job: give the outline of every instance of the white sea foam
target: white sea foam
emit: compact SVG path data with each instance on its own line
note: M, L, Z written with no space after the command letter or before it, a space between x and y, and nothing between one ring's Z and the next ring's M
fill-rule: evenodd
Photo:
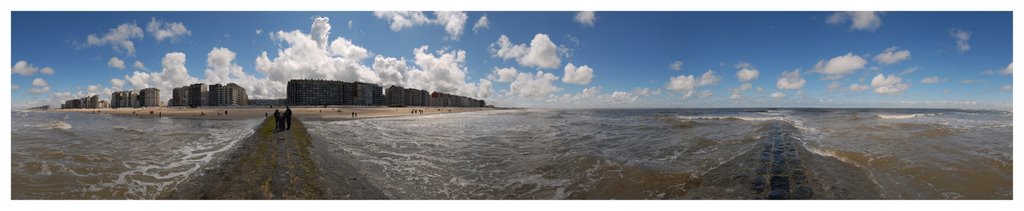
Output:
M907 119L919 117L931 116L935 116L940 114L942 113L932 113L928 114L877 114L876 117L883 119Z
M764 121L777 120L781 120L784 118L778 116L770 117L765 117L743 116L677 116L678 119L691 121L694 120L731 120L754 121Z
M73 127L69 124L63 121L59 120L51 122L44 124L38 125L38 127L42 128L55 129L68 130L72 128Z

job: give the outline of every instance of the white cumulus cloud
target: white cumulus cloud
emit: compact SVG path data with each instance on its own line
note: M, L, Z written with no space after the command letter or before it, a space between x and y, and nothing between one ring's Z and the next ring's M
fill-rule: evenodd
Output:
M593 77L593 69L587 65L583 65L578 67L571 63L568 63L564 69L564 75L562 79L563 82L567 83L584 85L590 83Z
M483 29L489 29L489 21L487 17L488 16L481 16L478 20L474 25L472 29L473 32L476 33L480 30Z
M847 54L831 58L827 61L821 59L815 66L813 71L826 75L825 79L830 79L832 80L841 78L845 75L850 74L860 69L863 69L868 62L861 57L848 52Z
M437 15L436 23L444 27L445 30L448 34L448 38L452 40L458 40L461 35L468 18L467 14L465 12L457 11L439 11L435 12L436 17Z
M656 89L652 90L652 89L645 87L641 87L643 88L638 88L634 89L633 93L634 95L645 96L660 95L661 93L661 89Z
M283 96L285 91L285 84L288 80L295 79L318 78L331 80L356 81L375 83L379 80L378 76L367 67L361 63L368 55L367 51L361 47L356 46L343 37L337 37L327 48L325 36L318 36L329 34L328 19L324 18L317 18L311 28L311 33L316 32L316 34L306 34L296 30L288 32L282 31L272 33L274 39L286 43L287 47L278 50L276 58L270 59L268 52L263 52L256 60L255 69L267 75L270 80L276 82L271 95L276 96Z
M874 92L880 94L897 95L901 94L910 87L910 84L902 83L902 78L898 77L895 75L890 75L886 76L882 74L879 74L871 80L871 86L874 87Z
M669 68L673 70L678 71L682 70L682 65L685 63L682 61L677 60L677 61L672 62L669 66Z
M771 94L771 97L774 98L781 98L787 96L784 93L780 92L775 92Z
M22 60L15 63L15 65L11 67L12 74L18 74L24 76L29 76L37 72L48 75L53 75L55 71L50 67L37 68L32 64L26 61Z
M697 84L696 80L693 75L681 75L679 76L671 77L668 84L666 85L666 89L675 91L686 94L684 96L690 96L693 90Z
M830 15L826 19L826 23L831 24L842 24L848 21L852 23L849 28L851 30L857 30L874 31L880 27L882 23L882 21L877 12L869 11L848 11L846 12L836 12Z
M744 83L740 86L731 90L732 94L729 98L734 100L738 99L742 97L742 92L744 92L753 88L752 84L750 83Z
M971 38L972 32L956 28L954 28L949 31L950 36L956 40L956 46L957 50L961 53L966 53L971 49L971 45L968 43Z
M905 49L901 50L895 46L886 49L881 53L875 56L874 55L874 60L880 64L884 65L888 65L897 63L904 60L909 59L911 55L910 51Z
M488 77L489 79L494 80L500 82L510 82L514 80L518 74L518 72L516 68L512 67L502 68L494 67L494 71L493 69L492 72Z
M376 11L372 14L380 19L387 19L390 23L390 29L393 31L400 31L405 28L412 27L412 26L425 24L432 22L420 11Z
M558 77L553 74L541 71L537 71L535 74L525 73L519 73L514 81L510 85L510 89L508 93L510 95L527 98L536 99L542 98L562 90L562 88L558 87L553 84L553 81L558 80Z
M86 46L98 46L109 45L116 51L125 53L129 55L134 55L136 51L134 44L133 39L141 39L145 36L143 30L134 23L124 23L116 27L111 29L106 33L101 35L95 34L88 34L86 40Z
M546 68L557 68L561 61L558 54L558 48L550 39L547 34L536 34L528 46L525 44L513 44L506 35L501 35L497 41L489 46L490 51L494 57L502 58L503 60L514 59L521 65L529 67Z
M145 88L156 88L162 90L170 90L174 88L198 82L198 79L189 75L185 66L186 58L186 54L179 52L166 53L161 62L162 68L160 72L144 72L136 71L129 75L124 76L125 81L132 89L139 90ZM166 101L172 95L161 95L161 100ZM114 80L111 80L112 85L116 85Z
M158 42L169 39L172 42L176 41L178 37L187 36L191 36L191 31L187 29L183 23L179 22L167 22L159 21L155 18L151 18L151 21L147 24L146 31L151 33L155 38Z
M35 86L48 86L48 83L44 80L41 78L36 78L32 81L32 85Z
M29 89L29 93L34 94L41 94L50 92L50 87L48 86L44 86L42 87L34 87Z
M111 87L121 88L125 85L125 81L117 78L112 78L114 79L110 79L110 81Z
M666 89L682 93L684 97L688 97L694 94L694 89L698 87L712 85L717 84L721 79L720 77L714 74L714 71L710 69L699 77L695 77L692 75L682 75L671 77L668 84L666 84ZM706 93L698 93L698 95L706 95Z
M777 81L777 88L782 89L800 89L806 84L806 80L800 76L800 69L789 71L784 71Z
M145 65L141 62L142 61L136 60L133 65L133 68L136 69L140 69L144 70L146 69Z
M379 19L386 19L390 24L390 29L395 32L400 31L405 28L412 27L417 25L434 24L442 26L448 34L447 39L458 40L461 35L468 18L467 14L465 12L457 11L437 11L433 14L437 17L432 20L426 16L422 11L377 11L372 14Z
M381 55L376 55L374 58L374 62L372 65L372 70L377 73L380 79L380 84L385 87L392 85L404 86L409 72L413 68L409 66L404 58L385 57Z
M575 16L574 17L574 21L580 23L580 24L585 26L592 27L595 25L596 20L596 16L595 12L591 11L580 11L582 12L577 12Z
M738 63L735 67L741 70L737 71L736 75L740 82L745 82L753 80L758 78L759 76L759 70L751 64L744 62Z
M714 71L709 69L708 71L701 75L698 85L699 86L714 85L718 83L721 79L720 77L714 74Z
M110 67L111 67L123 70L126 68L125 62L122 60L116 57L111 57L108 61L107 65Z
M415 57L414 62L420 69L409 71L409 81L407 84L412 87L466 96L481 98L486 97L490 95L490 81L480 80L480 83L467 83L468 75L468 71L465 66L466 52L462 50L438 51L436 55L428 51L428 46L422 46L413 50Z
M1008 75L1013 74L1013 67L1012 62L1005 67L1005 68L1000 71L999 70L999 74L1004 75Z
M924 84L932 84L944 81L947 79L941 79L937 76L933 76L931 77L927 77L921 80L920 82Z

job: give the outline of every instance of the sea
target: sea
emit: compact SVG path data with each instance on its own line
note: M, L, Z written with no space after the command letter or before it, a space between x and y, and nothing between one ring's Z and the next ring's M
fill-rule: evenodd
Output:
M237 146L238 142L252 133L259 120L224 121L160 118L145 118L71 112L17 111L12 113L11 134L12 161L11 166L11 183L12 199L154 199L204 172L208 168L215 167L218 159L222 159Z
M785 172L800 172L800 180L787 179L786 190L814 190L801 196L807 198L877 199L1012 199L1012 112L945 109L855 109L767 108L763 109L521 109L339 121L304 121L315 142L333 159L350 164L390 198L399 199L746 199L775 194L775 175L768 188L757 189L750 179L763 172L752 165L763 146L767 157L773 140L784 136L795 153L804 152L795 166L791 160ZM211 168L252 131L258 120L237 121L140 118L99 114L19 111L12 112L12 197L16 199L153 199Z

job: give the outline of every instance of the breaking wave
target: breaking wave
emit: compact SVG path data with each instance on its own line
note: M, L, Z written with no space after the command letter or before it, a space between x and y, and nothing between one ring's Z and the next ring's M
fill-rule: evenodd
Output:
M930 116L935 116L940 114L936 114L932 113L934 114L878 114L875 116L881 119L908 119L912 118Z
M48 123L37 125L37 127L47 129L55 129L68 130L72 128L72 125L60 120L56 120L58 121L53 121Z

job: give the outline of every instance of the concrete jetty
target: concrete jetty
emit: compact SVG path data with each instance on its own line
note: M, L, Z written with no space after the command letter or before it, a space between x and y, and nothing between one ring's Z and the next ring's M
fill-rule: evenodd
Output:
M692 191L689 195L701 198L720 199L880 199L880 192L866 173L859 167L844 162L833 157L819 155L806 149L799 139L800 131L789 123L784 121L768 121L760 130L760 135L747 151L727 161L703 175L701 186Z
M293 120L290 130L274 131L274 118L266 118L255 130L254 134L243 140L235 151L213 168L209 169L203 174L172 191L162 198L169 199L387 199L382 192L371 184L354 168L343 162L323 160L323 156L315 155L313 142L302 123L297 118Z

